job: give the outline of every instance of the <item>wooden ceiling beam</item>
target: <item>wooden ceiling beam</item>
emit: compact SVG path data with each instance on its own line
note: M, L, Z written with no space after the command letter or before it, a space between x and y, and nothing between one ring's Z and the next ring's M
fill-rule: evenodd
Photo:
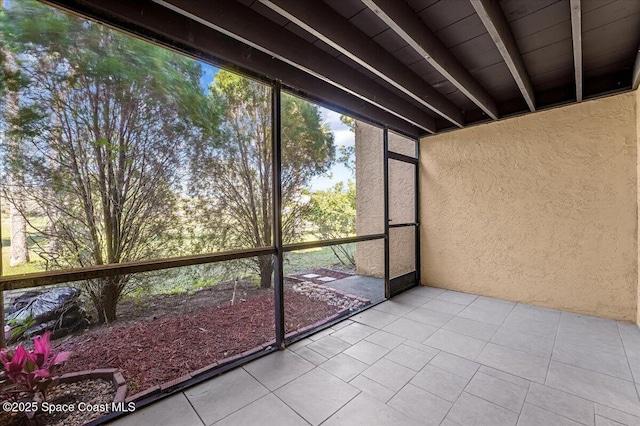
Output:
M426 112L400 96L367 78L361 73L328 53L282 27L250 8L234 1L219 1L212 7L209 3L196 0L154 0L154 2L172 11L209 27L320 79L370 103L383 110L404 119L427 132L432 133L436 132L435 119Z
M422 79L394 56L379 45L363 32L321 0L258 0L263 4L294 23L388 83L407 96L459 127L464 127L464 116L461 110L452 102Z
M403 1L393 0L361 0L365 5L372 11L444 77L488 115L493 119L498 119L498 109L492 97L463 66L438 38L419 18L410 6Z
M390 113L325 81L225 35L208 27L151 2L132 2L128 0L111 0L107 2L100 0L45 0L50 4L90 18L108 25L156 42L166 47L172 48L231 69L238 67L237 72L252 72L269 78L283 81L285 85L317 99L342 112L416 136L425 133L425 129L396 114ZM433 119L418 108L410 104L380 86L379 96L384 97L389 108L413 108L417 120L426 115L428 126Z
M534 91L531 81L513 35L498 0L470 0L473 7L489 33L505 62L525 100L530 110L535 111L536 107Z
M583 71L582 48L581 14L581 5L580 0L570 0L572 36L573 44L574 67L575 73L576 99L577 103L583 101Z
M637 53L633 70L632 79L632 90L637 90L640 85L640 48L639 48Z

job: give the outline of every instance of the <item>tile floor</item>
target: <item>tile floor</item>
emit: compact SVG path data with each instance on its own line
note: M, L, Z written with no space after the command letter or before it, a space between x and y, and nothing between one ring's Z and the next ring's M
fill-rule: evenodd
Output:
M287 350L269 355L114 422L116 426L137 425L173 426L246 425L485 425L582 425L599 426L640 425L640 402L636 382L640 384L640 331L636 325L427 287L418 287L291 346Z

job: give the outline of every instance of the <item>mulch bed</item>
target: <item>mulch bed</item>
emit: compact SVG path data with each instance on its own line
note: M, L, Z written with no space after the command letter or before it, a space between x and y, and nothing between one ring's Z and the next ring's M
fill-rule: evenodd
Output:
M23 426L27 425L40 426L81 426L107 413L106 411L79 411L77 404L82 402L92 406L96 404L110 404L113 400L115 393L115 386L110 382L99 379L90 379L66 384L60 384L49 389L46 402L50 404L72 404L76 409L69 412L55 412L49 413L41 412L36 415L33 420L29 421L24 413L8 413L0 410L0 424L4 426Z
M229 357L260 346L275 339L273 293L270 289L247 294L233 305L228 302L219 306L196 304L197 310L184 308L177 314L168 314L143 321L128 320L120 324L116 323L110 327L96 327L78 335L70 336L57 342L57 350L73 351L73 355L58 372L62 373L111 367L120 369L127 383L131 395L180 377ZM285 290L285 323L286 332L294 331L336 313L338 309L290 290Z

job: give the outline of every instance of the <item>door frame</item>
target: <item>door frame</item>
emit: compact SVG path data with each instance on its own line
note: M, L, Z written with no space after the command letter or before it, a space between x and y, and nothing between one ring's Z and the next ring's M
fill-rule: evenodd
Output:
M384 191L384 207L385 241L384 253L385 259L385 297L388 299L409 289L420 284L420 244L419 221L419 146L418 139L414 139L416 158L391 151L389 151L389 129L385 127L383 134L384 163L383 167ZM389 211L390 211L389 204L389 167L390 161L399 161L404 163L413 165L414 169L414 221L405 223L390 224ZM392 254L390 252L390 228L414 227L415 255L415 270L391 279L390 262Z

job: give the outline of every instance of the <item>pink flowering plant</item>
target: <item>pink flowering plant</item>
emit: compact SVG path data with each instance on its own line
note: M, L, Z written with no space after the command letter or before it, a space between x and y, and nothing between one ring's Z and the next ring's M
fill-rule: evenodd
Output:
M44 400L46 391L51 384L53 371L68 359L70 352L60 352L56 354L51 353L50 334L49 330L41 336L33 338L34 350L27 350L22 344L13 350L4 349L0 350L0 361L3 372L0 372L0 400L5 399L17 400L22 397L31 400Z

